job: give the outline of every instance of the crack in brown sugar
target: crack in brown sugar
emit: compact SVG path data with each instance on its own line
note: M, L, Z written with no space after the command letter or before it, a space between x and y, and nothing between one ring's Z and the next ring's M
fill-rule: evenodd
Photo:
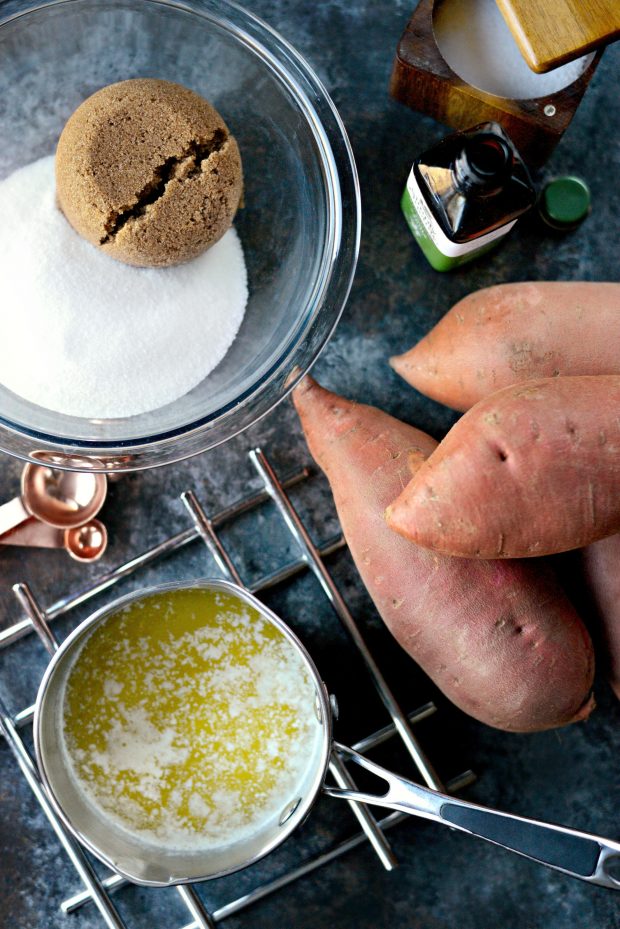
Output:
M163 196L170 181L176 176L180 165L189 165L189 169L182 180L182 182L196 176L202 169L202 162L209 159L212 154L221 150L228 139L227 133L222 129L216 129L211 139L206 142L193 140L180 155L170 157L154 170L154 176L136 196L135 203L118 211L113 211L107 218L104 228L106 233L100 240L99 245L107 244L130 220L143 216L147 208Z

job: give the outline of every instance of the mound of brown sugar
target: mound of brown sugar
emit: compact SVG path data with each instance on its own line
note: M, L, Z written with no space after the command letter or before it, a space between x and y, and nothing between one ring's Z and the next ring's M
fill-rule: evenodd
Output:
M181 85L154 79L135 79L109 85L85 100L69 119L61 135L56 154L57 201L65 216L78 233L113 257L130 265L156 267L178 264L198 256L221 238L231 225L242 195L243 182L239 147L218 112L208 101Z

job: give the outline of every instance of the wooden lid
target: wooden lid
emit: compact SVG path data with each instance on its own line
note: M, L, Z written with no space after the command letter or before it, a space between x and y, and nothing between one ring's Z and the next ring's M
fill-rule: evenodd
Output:
M496 0L499 7L528 65L536 72L545 72L585 54L620 37L620 0L544 0Z

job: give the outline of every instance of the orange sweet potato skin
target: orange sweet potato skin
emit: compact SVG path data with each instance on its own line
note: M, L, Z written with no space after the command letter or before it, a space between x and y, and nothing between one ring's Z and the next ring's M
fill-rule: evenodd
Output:
M488 558L531 557L579 548L620 530L620 376L540 378L499 391L476 404L459 420L385 515L390 527L419 544L451 555Z
M593 602L606 654L606 669L609 682L616 696L620 699L620 535L616 535L600 540L585 548L581 553L583 575Z
M498 285L474 292L458 302L428 334L408 352L391 360L392 367L412 386L436 400L458 410L466 410L487 395L514 383L535 378L571 375L620 374L620 284L585 282L528 282Z
M306 378L293 394L311 453L330 481L342 527L359 572L379 612L396 639L456 705L483 723L510 731L539 731L585 718L592 709L591 689L594 663L591 641L577 614L547 568L539 562L472 561L436 555L390 532L382 516L386 505L404 486L437 444L430 437L374 408L350 403Z

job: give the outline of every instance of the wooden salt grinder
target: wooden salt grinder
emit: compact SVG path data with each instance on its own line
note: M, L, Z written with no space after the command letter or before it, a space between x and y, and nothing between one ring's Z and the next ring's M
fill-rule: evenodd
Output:
M544 0L545 13L560 22L566 19L558 64L576 58L595 47L599 48L591 62L576 80L558 92L533 99L510 99L486 93L466 83L447 65L435 41L433 30L433 11L436 0L420 0L399 42L391 79L390 92L395 99L455 129L464 129L491 119L500 123L512 139L528 165L536 168L546 161L570 123L602 56L601 45L620 33L620 3L616 0L587 0L583 19L591 26L583 43L576 39L567 11L570 0ZM531 0L497 0L521 48L530 47L538 70L549 70L555 65L558 54L550 58L544 18L523 15L534 8ZM592 12L593 6L603 8L604 15L594 24Z
M609 43L620 36L620 3L616 0L588 0L576 3L572 0L545 0L541 3L530 0L496 0L498 5L527 63L532 70L539 73L546 72Z

